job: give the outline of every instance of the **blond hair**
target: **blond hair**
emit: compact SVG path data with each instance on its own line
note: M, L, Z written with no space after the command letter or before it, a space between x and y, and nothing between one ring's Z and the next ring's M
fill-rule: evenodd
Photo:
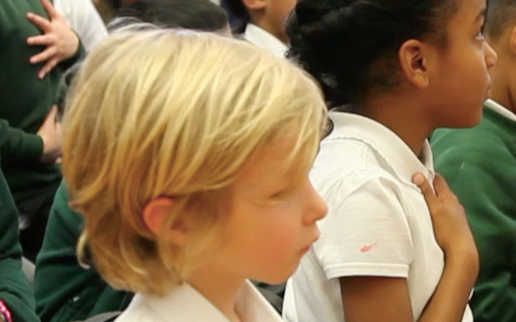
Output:
M286 60L280 60L246 43L212 34L166 30L126 31L110 37L87 57L72 86L64 116L63 173L69 189L71 205L85 217L85 228L78 247L80 259L85 246L89 247L95 267L106 281L114 287L141 293L162 294L173 284L185 280L190 272L216 243L221 219L214 209L217 193L231 184L248 161L275 139L293 133L296 140L289 158L285 159L285 166L308 169L317 150L325 117L325 106L319 89L304 72ZM150 200L163 196L173 197L178 207L167 219L161 236L156 236L143 224L142 211ZM199 207L198 224L188 245L179 248L170 244L164 236L184 207Z

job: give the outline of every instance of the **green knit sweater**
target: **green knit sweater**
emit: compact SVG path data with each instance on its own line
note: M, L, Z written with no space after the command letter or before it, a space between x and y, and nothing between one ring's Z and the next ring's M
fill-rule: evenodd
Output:
M37 312L42 322L58 322L81 321L98 314L121 310L127 306L132 297L130 293L113 289L93 270L87 270L78 265L76 254L76 249L83 225L83 219L81 215L71 210L68 205L68 198L65 184L62 183L56 194L50 215L42 248L37 258L34 284Z
M36 195L41 188L60 182L60 168L55 165L45 165L40 163L43 150L43 143L40 137L35 135L41 126L54 102L62 72L78 59L83 52L82 46L76 55L58 66L42 80L38 80L37 73L42 68L42 64L34 65L29 63L29 58L42 51L43 47L39 46L29 46L25 43L27 38L41 33L26 17L27 12L32 12L46 17L46 13L38 0L1 0L0 5L0 120L0 148L2 160L1 166L12 193L14 200L18 202Z
M485 107L483 119L477 127L463 130L442 129L435 132L431 140L434 155L436 171L444 176L451 188L456 194L465 208L472 231L476 241L480 256L480 273L471 303L476 322L516 322L516 123L488 107Z
M18 322L40 322L35 312L35 305L34 296L26 278L21 268L21 261L22 251L18 237L18 218L17 211L10 194L7 184L1 171L0 172L0 274L0 298L6 305L11 312L13 321Z

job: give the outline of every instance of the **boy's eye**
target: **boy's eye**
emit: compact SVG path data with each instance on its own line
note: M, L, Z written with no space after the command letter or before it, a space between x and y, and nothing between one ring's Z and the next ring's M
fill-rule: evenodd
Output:
M281 202L279 201L284 201L286 200L295 193L295 187L289 187L291 186L287 187L277 191L273 194L269 196L269 200L276 201Z
M284 190L280 190L282 191L279 191L270 196L270 199L274 199L275 200L280 199L285 196L286 191Z

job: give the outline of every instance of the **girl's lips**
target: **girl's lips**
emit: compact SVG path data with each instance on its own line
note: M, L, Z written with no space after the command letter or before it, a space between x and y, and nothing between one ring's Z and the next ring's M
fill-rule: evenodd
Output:
M319 238L319 233L317 233L317 237L313 240L306 246L302 248L299 252L300 253L305 254L303 253L307 253L310 249L313 243L315 243Z

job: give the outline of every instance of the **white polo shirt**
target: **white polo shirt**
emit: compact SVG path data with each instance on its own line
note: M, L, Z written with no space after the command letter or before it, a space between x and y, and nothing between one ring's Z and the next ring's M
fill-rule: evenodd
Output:
M432 183L434 176L432 155L429 143L425 142L420 161L405 143L394 133L384 126L370 119L349 113L331 112L330 117L334 125L333 131L322 143L311 173L312 183L328 204L329 210L327 216L319 222L321 236L301 262L299 267L287 285L283 311L285 320L289 322L344 322L344 317L339 278L353 276L370 276L407 278L412 306L414 322L418 320L440 281L444 267L444 254L435 239L430 213L424 199L417 186L412 183L412 176L417 172L422 172ZM473 322L473 317L468 306L462 322Z
M274 36L265 30L253 24L249 23L246 27L246 29L242 37L249 42L276 55L276 56L284 58L288 49L286 45Z
M70 28L76 32L79 36L86 51L90 51L98 44L108 36L107 30L100 16L91 0L54 0L53 3L56 9L64 18Z
M175 289L164 297L143 296L139 294L135 295L128 308L114 321L119 322L228 322L229 320L213 305L190 285L186 283ZM242 287L238 295L236 306L236 310L241 318L242 322L281 322L281 319L274 309L250 282L246 282Z

